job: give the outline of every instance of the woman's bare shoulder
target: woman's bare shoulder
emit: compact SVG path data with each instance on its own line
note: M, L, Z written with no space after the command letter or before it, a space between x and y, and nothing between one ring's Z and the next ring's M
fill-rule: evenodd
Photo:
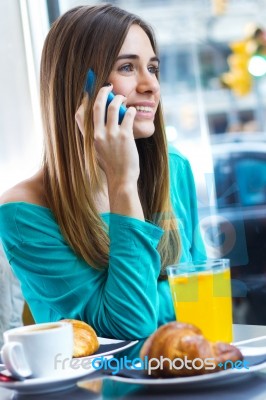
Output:
M0 205L13 202L29 202L29 203L33 202L34 195L28 186L26 182L21 182L9 189L0 196Z
M36 175L17 184L9 189L0 196L0 205L1 205L13 202L23 202L35 204L43 206L47 206L45 199L43 187L42 175L38 172Z

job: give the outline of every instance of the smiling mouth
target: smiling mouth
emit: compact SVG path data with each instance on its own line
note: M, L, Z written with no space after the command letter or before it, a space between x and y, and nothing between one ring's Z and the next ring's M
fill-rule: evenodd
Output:
M150 113L153 112L153 108L152 107L142 106L135 106L136 110L142 112Z

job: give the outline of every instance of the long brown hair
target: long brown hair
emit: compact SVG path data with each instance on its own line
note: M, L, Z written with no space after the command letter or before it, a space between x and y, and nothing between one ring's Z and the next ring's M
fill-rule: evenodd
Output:
M97 211L93 195L101 183L99 177L99 168L94 146L92 107L94 99L99 89L107 80L129 29L132 24L140 25L148 36L155 53L157 52L156 44L152 29L137 16L110 4L92 6L82 6L71 9L60 17L52 26L46 38L42 54L40 83L41 103L45 137L44 168L44 182L48 204L54 214L63 235L71 248L91 266L99 269L107 266L109 257L109 240L106 227ZM138 183L139 194L146 219L162 226L165 230L158 247L162 261L162 267L175 262L178 258L180 245L178 232L170 201L167 145L162 116L161 106L159 106L155 118L155 133L149 138L136 140L140 161L140 175ZM85 135L84 139L75 120L75 114L83 99L87 72L90 67L97 73L97 84L94 95L86 104Z

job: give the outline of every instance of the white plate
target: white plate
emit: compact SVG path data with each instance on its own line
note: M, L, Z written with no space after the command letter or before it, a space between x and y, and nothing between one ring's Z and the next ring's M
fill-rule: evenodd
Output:
M94 370L93 368L87 369L82 369L80 368L76 370L72 368L68 368L70 369L65 370L63 375L56 377L33 378L22 381L4 382L0 382L0 386L17 392L23 394L27 394L48 393L67 389L74 386L79 380L93 372Z
M86 360L96 358L103 356L112 355L116 353L126 349L138 343L138 340L134 341L128 341L113 339L98 337L98 338L100 345L98 351L93 354L89 356L77 358L81 360Z
M123 377L115 375L109 377L110 379L124 383L137 384L148 386L151 388L172 390L174 387L182 389L188 389L192 387L195 389L199 388L206 387L214 386L231 382L236 382L246 378L252 374L262 369L266 368L266 362L265 362L246 369L230 369L226 370L199 376L187 377L171 378L159 379L143 378L139 379L133 378Z

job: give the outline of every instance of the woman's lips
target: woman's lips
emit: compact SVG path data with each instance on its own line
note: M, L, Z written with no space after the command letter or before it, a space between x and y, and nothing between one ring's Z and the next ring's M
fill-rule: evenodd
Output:
M134 105L133 105L136 109L137 110L136 117L138 119L153 119L155 114L155 109L154 105L140 104L136 104Z

